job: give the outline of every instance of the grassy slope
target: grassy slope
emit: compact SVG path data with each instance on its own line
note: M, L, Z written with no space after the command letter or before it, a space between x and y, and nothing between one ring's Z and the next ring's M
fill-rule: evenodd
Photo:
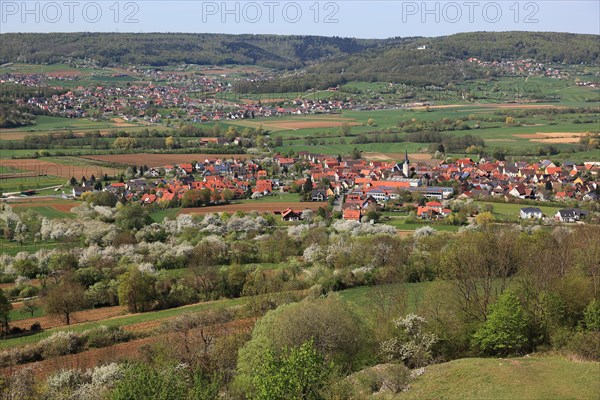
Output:
M396 400L423 399L585 399L598 399L600 391L600 364L591 362L577 362L557 357L535 356L515 359L477 358L461 359L428 367L425 373L411 384L410 390L393 398Z

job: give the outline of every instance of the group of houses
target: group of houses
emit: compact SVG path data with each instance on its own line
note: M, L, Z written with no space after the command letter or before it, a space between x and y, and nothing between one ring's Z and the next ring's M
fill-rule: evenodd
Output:
M580 221L588 215L587 211L576 208L559 209L552 217L557 221L571 223ZM535 219L536 220L544 218L545 216L542 210L538 207L525 207L520 209L519 214L520 219L529 220Z
M559 166L548 159L533 163L496 161L482 157L477 163L470 158L464 158L451 162L423 162L411 163L406 153L403 162L391 162L343 159L325 155L319 155L302 152L298 156L310 162L310 177L315 185L326 179L329 183L328 190L335 195L346 194L343 206L344 218L358 220L368 207L373 204L382 205L391 200L398 200L403 193L409 192L430 199L428 203L417 208L418 218L443 218L450 214L450 210L444 208L440 202L455 197L466 199L493 197L499 198L546 201L550 200L562 201L571 199L581 201L592 201L598 199L600 162L588 162L580 164L566 162ZM328 197L322 188L320 192L314 192L312 196L313 201L326 201Z
M62 94L18 98L15 103L38 108L56 116L75 118L109 118L118 117L128 122L144 121L151 123L159 123L163 120L173 118L182 119L192 122L204 122L252 118L339 112L344 109L351 109L357 106L348 100L298 99L291 102L289 108L258 102L254 104L233 101L218 94L232 90L231 85L216 77L211 77L152 70L147 73L150 82L122 85L101 85L94 87L76 86ZM33 87L46 87L55 78L50 74L20 74L11 73L0 75L0 83L10 83ZM170 113L161 115L158 109L172 109ZM198 93L218 93L217 96L199 96ZM114 74L118 77L129 76L126 74ZM71 80L78 80L79 76L73 75ZM96 110L92 115L89 110Z
M417 218L436 219L447 217L451 212L443 203L449 199L501 198L545 201L551 199L557 201L571 199L581 201L597 200L599 189L598 177L600 162L578 164L566 162L559 166L547 159L533 163L496 161L483 158L477 162L465 157L452 162L410 162L407 152L401 162L354 159L301 152L294 157L274 156L269 160L270 168L259 164L264 161L238 159L233 156L229 159L207 159L201 162L170 165L148 169L142 178L108 185L103 188L131 201L138 201L145 205L157 204L164 206L174 200L180 201L188 190L211 190L213 202L217 203L222 199L261 197L275 192L291 190L295 186L306 192L306 181L310 180L310 190L303 195L306 201L327 202L334 198L343 199L335 205L345 219L360 220L369 210L380 207L391 201L401 201L406 198L425 199L417 207ZM583 212L566 210L555 217L560 221L569 221L581 219ZM290 180L289 173L298 162L307 175L297 180ZM541 218L541 210L534 208L523 208L521 218ZM86 191L95 190L91 182L73 188L73 196L79 196ZM294 218L293 213L284 217Z

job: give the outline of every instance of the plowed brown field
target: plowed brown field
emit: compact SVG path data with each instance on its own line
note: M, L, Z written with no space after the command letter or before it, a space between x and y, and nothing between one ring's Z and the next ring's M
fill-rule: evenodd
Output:
M80 204L74 201L68 200L62 200L54 198L47 198L37 197L34 199L26 199L12 200L8 203L14 208L25 207L27 208L32 207L51 207L60 212L69 213L72 208L77 206Z
M247 159L251 157L251 155L245 154L204 154L200 153L196 154L146 154L141 153L137 154L103 155L92 155L81 157L84 158L112 163L134 165L146 165L150 167L161 167L170 164L175 164L188 163L193 160L199 161L219 159Z

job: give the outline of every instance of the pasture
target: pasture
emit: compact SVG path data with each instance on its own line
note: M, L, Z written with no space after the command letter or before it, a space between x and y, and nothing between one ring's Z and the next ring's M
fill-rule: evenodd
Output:
M410 383L410 389L390 398L394 400L429 399L532 399L596 399L600 389L598 378L599 363L574 360L559 356L533 354L519 358L466 358L429 366L425 368L425 373Z

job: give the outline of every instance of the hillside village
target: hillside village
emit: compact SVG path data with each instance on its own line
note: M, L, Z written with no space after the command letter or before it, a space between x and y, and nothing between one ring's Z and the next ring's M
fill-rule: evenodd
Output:
M166 71L154 68L144 69L129 65L122 73L114 73L108 78L119 79L141 79L125 85L109 83L92 86L74 85L82 79L77 74L37 73L10 73L0 74L0 84L14 84L32 88L56 87L64 92L47 97L39 96L17 98L15 104L39 108L50 115L73 118L88 118L93 119L119 117L130 122L143 121L151 123L159 123L172 119L194 122L203 122L289 115L298 115L339 112L343 110L365 110L425 106L433 104L429 101L408 101L403 99L384 105L368 105L353 96L336 99L312 99L299 97L282 105L264 104L259 101L248 103L224 94L234 94L236 82L270 82L273 73L251 74L243 78L224 75L207 75L192 72L182 67L175 71ZM467 61L498 74L504 74L509 76L550 77L557 79L565 79L570 75L559 66L551 66L529 59L494 61L484 61L472 56ZM528 95L537 96L539 88L533 83L527 85ZM577 86L598 87L598 82L578 81ZM326 89L332 92L338 91L339 85ZM64 81L70 82L70 89L64 89ZM441 87L430 86L433 91L445 89ZM556 101L559 97L544 100ZM161 115L159 108L164 110Z
M203 122L289 115L299 115L331 112L358 108L357 104L351 100L294 99L287 107L265 104L259 101L251 104L220 98L219 93L232 92L231 84L216 77L185 75L166 72L154 77L161 80L157 82L142 82L138 84L118 85L105 85L93 87L77 86L60 94L55 94L49 97L37 96L16 98L15 105L34 107L53 116L93 119L119 117L128 122L145 121L151 123L159 123L169 119L182 119L192 122ZM35 88L48 87L48 79L58 79L51 74L10 74L0 75L0 84L15 84ZM168 113L161 114L158 109L170 109Z
M122 182L102 183L94 177L76 183L73 179L72 197L78 197L95 190L107 191L128 202L139 202L144 205L165 208L181 206L188 207L226 203L236 199L254 199L279 193L294 192L304 201L336 203L336 209L344 219L360 221L370 208L381 209L390 205L414 204L418 218L431 220L448 217L453 212L443 204L451 199L502 199L506 201L550 201L568 203L598 200L600 162L589 162L578 164L566 162L559 166L547 159L535 163L519 162L513 163L482 158L478 163L466 157L452 162L411 162L407 153L403 162L370 161L299 152L296 157L284 157L280 155L260 160L222 159L207 159L193 163L148 168L144 165L130 172L137 177ZM542 218L537 213L528 213L521 218ZM296 212L284 218L289 220L301 214L301 210L291 210ZM582 217L579 213L562 219L576 220ZM280 214L281 210L272 210Z

